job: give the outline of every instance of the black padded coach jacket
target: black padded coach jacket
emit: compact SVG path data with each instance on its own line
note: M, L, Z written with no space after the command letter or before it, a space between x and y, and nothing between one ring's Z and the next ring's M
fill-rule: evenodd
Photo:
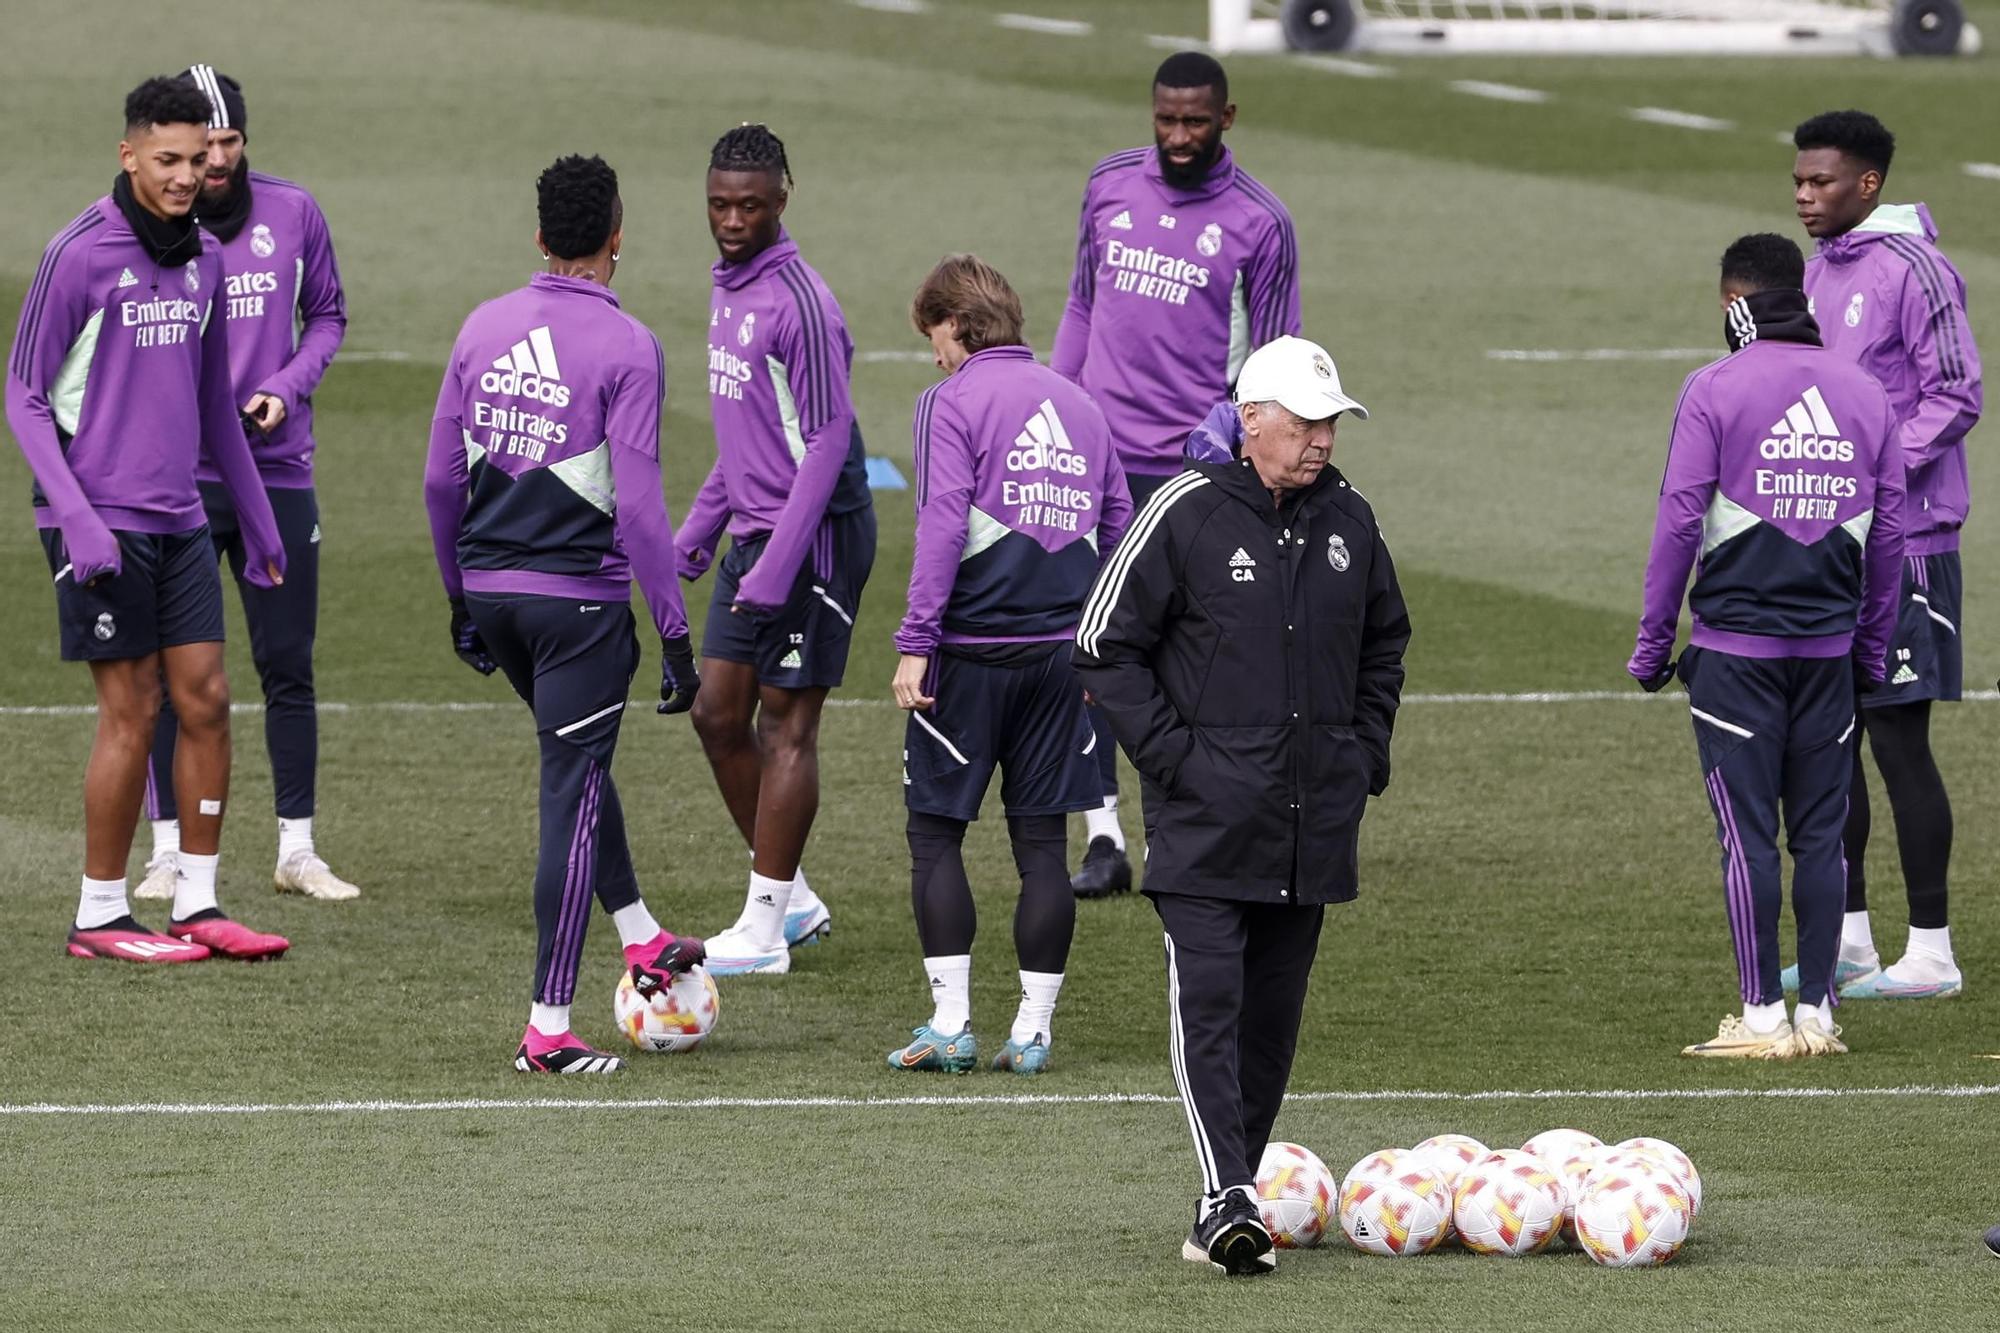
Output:
M1350 900L1357 892L1356 845L1366 798L1385 789L1410 627L1392 562L1369 505L1333 467L1277 506L1248 461L1196 464L1160 488L1106 564L1083 611L1074 662L1085 687L1107 713L1113 732L1143 778L1147 891L1277 903L1316 904Z

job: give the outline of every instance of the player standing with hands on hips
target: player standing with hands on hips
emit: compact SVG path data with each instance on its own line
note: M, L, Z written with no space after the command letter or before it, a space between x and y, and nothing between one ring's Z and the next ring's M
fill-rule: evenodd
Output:
M686 712L699 693L662 486L659 435L666 372L658 338L621 308L610 287L621 254L623 213L616 173L599 157L558 158L538 179L538 245L548 264L527 286L481 305L464 323L447 366L431 432L424 487L435 553L450 604L453 651L483 675L500 669L534 714L541 755L539 857L533 884L539 940L530 1017L514 1062L524 1072L605 1075L623 1063L584 1044L570 1031L570 1013L593 895L614 921L635 986L650 996L703 958L701 940L665 933L640 897L611 766L631 680L642 659L629 602L633 581L645 597L662 647L661 713Z
M235 509L213 465L198 474L203 505L217 553L227 557L241 592L253 658L263 688L265 737L272 768L279 840L273 881L278 890L324 900L353 899L360 889L335 875L316 851L313 833L318 738L312 659L317 618L320 529L313 470L312 396L344 338L346 315L341 283L324 217L310 194L290 181L250 171L246 153L247 114L240 85L206 65L195 65L180 77L209 98L208 157L196 209L199 225L221 242L227 277L230 368L237 401L286 553L286 578L281 586L262 589L248 579L247 554ZM180 827L171 779L178 730L171 698L161 710L147 786L147 816L152 822L153 852L135 898L171 898L177 876Z
M948 378L919 396L913 426L917 523L907 614L897 633L896 703L910 712L904 748L904 786L913 869L912 898L935 1010L906 1046L888 1054L890 1068L966 1071L977 1057L970 1017L970 968L976 914L961 847L997 766L1020 890L1014 925L1022 1002L995 1067L1030 1076L1046 1069L1052 1046L1051 1019L1064 976L1077 910L1065 864L1064 816L1100 801L1092 732L1070 658L1084 598L1130 522L1131 502L1102 414L1078 387L1036 362L1024 340L1021 301L1002 275L972 255L946 257L925 280L913 301L912 318Z
M1085 190L1069 297L1049 365L1087 391L1105 414L1136 506L1182 469L1187 437L1234 385L1251 348L1301 331L1297 243L1289 213L1275 195L1239 167L1222 141L1236 117L1224 68L1208 54L1180 51L1158 66L1151 89L1154 145L1113 154L1097 164ZM1117 746L1101 714L1093 714L1104 800L1086 816L1087 852L1072 882L1077 896L1092 898L1129 890L1133 875L1118 814Z
M1330 462L1338 416L1367 411L1343 392L1333 360L1317 344L1285 336L1259 349L1245 362L1236 388L1244 429L1241 461L1196 464L1154 492L1092 590L1078 630L1076 668L1141 775L1149 853L1146 889L1165 927L1172 1065L1196 1148L1203 1190L1183 1255L1238 1276L1274 1267L1271 1237L1260 1220L1252 1183L1286 1088L1325 906L1357 894L1357 837L1367 798L1385 790L1410 625L1391 559L1369 505Z
M1970 510L1965 439L1983 409L1981 366L1966 314L1966 283L1936 246L1937 230L1926 206L1884 204L1880 196L1894 153L1895 139L1875 117L1856 110L1816 115L1795 130L1794 205L1817 247L1806 267L1805 288L1828 350L1864 369L1887 390L1896 421L1894 445L1908 476L1907 549L1885 683L1862 698L1862 724L1889 798L1910 912L1904 957L1884 969L1872 938L1864 866L1872 819L1864 768L1857 744L1844 838L1847 890L1836 980L1842 998L1922 999L1955 995L1964 983L1950 943L1947 880L1953 830L1951 805L1930 746L1931 703L1960 699L1962 678L1960 530ZM1788 968L1784 984L1797 989L1799 974Z
M709 567L726 526L732 546L719 562L702 646L705 687L693 719L725 804L753 856L743 907L734 925L710 939L709 971L718 976L789 971L791 949L830 933L830 915L799 867L819 804L818 728L827 695L842 679L861 595L875 559L876 524L848 382L853 349L838 302L781 226L792 181L782 142L765 125L745 124L727 133L713 146L706 186L709 223L720 256L713 269L708 381L718 460L692 505L678 540L683 573L695 580Z
M1721 290L1730 355L1690 375L1677 408L1644 585L1644 607L1628 672L1651 692L1682 676L1722 852L1725 895L1744 1009L1723 1019L1715 1038L1683 1049L1689 1056L1772 1059L1845 1053L1830 1002L1845 888L1840 840L1858 730L1857 695L1881 686L1903 553L1904 483L1889 400L1875 379L1823 346L1803 289L1805 260L1792 240L1768 234L1742 237L1722 257ZM1787 1023L1777 956L1783 886L1778 837L1781 819L1791 854L1800 987L1794 1022ZM1684 595L1693 613L1692 641L1677 665L1670 660Z

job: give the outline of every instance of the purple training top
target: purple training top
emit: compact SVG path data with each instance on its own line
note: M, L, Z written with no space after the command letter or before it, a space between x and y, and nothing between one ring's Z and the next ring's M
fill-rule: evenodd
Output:
M658 436L666 376L660 342L643 324L621 310L611 289L590 281L537 273L527 286L483 304L466 319L448 362L431 432L425 487L435 552L447 593L518 593L587 599L628 598L630 581L638 582L662 639L687 633L661 474Z
M1689 376L1677 408L1644 588L1644 605L1629 673L1642 680L1658 674L1671 655L1684 591L1694 615L1691 643L1741 656L1827 658L1851 655L1879 682L1897 611L1904 540L1904 477L1894 439L1895 423L1881 385L1835 352L1804 343L1759 340ZM1687 576L1700 562L1691 593Z
M180 267L158 267L108 195L88 208L49 243L23 305L6 384L6 415L35 478L35 518L40 528L61 528L74 558L91 543L89 528L164 534L198 530L206 521L196 483L197 466L205 461L226 486L244 527L250 580L264 587L263 565L284 560L274 520L241 426L230 383L227 320L218 317L225 272L218 241L202 232L200 254Z
M1827 347L1866 369L1887 391L1898 425L1896 440L1909 476L1909 555L1926 555L1956 550L1970 503L1965 438L1982 413L1983 397L1981 365L1966 314L1966 286L1961 276L1935 245L1937 230L1926 205L1881 205L1857 227L1840 236L1822 240L1807 266L1806 286Z
M300 489L313 485L312 396L344 338L346 315L342 286L324 216L310 194L295 183L253 171L246 174L252 208L241 230L224 245L231 378L238 407L260 392L275 395L285 403L286 417L268 437L251 433L251 447L267 486ZM214 469L204 466L199 480L216 481Z
M899 652L926 656L943 643L1024 642L1067 639L1073 634L1102 559L1110 557L1131 519L1132 507L1123 472L1099 409L1075 384L1034 361L1030 348L1016 345L981 350L918 398L913 427L917 524L907 614L894 639Z
M680 530L680 556L689 578L699 577L712 560L725 524L737 542L769 537L761 555L738 587L738 603L765 612L785 605L810 544L827 515L853 512L871 504L862 443L848 390L853 347L837 300L783 232L775 244L743 264L714 264L708 356L710 399L718 458Z
M1217 400L1226 398L1249 351L1281 335L1302 333L1297 248L1291 217L1276 196L1236 166L1227 150L1200 186L1186 191L1166 183L1154 147L1112 154L1095 167L1083 197L1074 275L1050 365L1088 391L1106 416L1127 472L1164 476L1182 470L1185 439Z

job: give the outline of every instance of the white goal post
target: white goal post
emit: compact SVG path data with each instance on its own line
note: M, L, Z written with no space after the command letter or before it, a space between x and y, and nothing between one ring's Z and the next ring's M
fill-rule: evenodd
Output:
M1210 0L1210 44L1220 52L1334 51L1391 55L1431 54L1650 55L1654 56L1887 55L1973 54L1980 48L1980 33L1965 18L1959 0Z

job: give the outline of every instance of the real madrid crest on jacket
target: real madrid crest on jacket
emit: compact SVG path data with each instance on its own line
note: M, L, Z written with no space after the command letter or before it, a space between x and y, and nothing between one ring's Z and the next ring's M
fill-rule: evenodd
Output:
M1250 462L1198 463L1163 487L1137 518L1085 607L1074 661L1087 689L1103 704L1144 782L1148 892L1304 904L1346 901L1356 895L1356 838L1366 799L1388 784L1390 741L1410 626L1390 556L1367 501L1332 467L1276 505Z
M226 279L223 306L228 322L231 377L239 403L258 393L271 393L286 402L286 418L268 435L251 436L252 451L268 486L303 488L313 484L312 396L344 338L346 316L342 286L326 222L314 198L290 180L246 170L234 189L237 200L247 199L247 210L231 226L203 217L203 228L221 240ZM200 480L217 480L211 466L204 462Z

